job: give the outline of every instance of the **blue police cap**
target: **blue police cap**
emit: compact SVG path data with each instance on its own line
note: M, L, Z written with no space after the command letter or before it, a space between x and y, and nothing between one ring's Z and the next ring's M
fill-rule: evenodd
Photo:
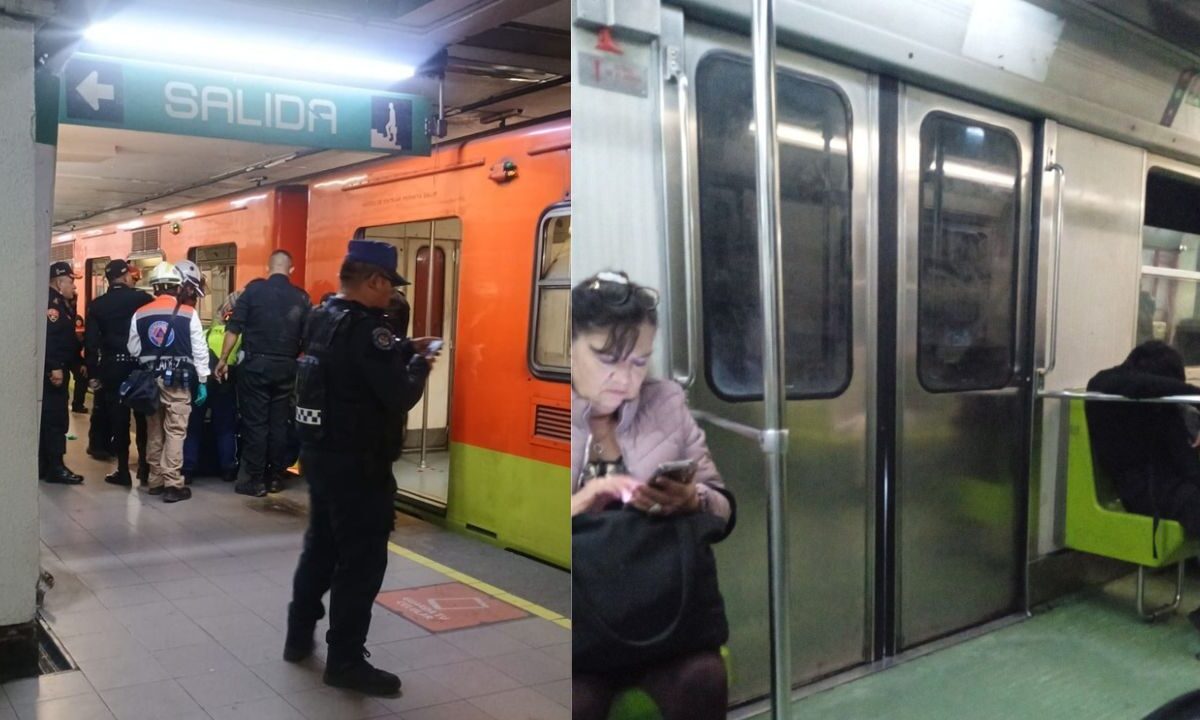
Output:
M392 245L387 243L367 240L353 240L349 242L345 260L359 262L379 267L391 281L393 285L398 286L408 285L410 283L396 271L398 259L396 248Z

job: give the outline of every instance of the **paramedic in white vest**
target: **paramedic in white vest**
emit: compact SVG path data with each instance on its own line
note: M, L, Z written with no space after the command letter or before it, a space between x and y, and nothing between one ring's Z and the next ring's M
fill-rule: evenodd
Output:
M183 451L194 392L196 406L203 405L207 395L205 384L210 371L207 345L199 317L187 300L202 295L202 282L193 264L183 262L185 273L164 260L151 271L149 280L156 296L154 300L138 309L131 323L128 346L130 354L138 359L141 367L155 371L159 388L160 406L158 411L147 419L147 452L150 469L148 493L152 495L163 495L164 502L171 503L191 498L191 490L185 486L181 470Z

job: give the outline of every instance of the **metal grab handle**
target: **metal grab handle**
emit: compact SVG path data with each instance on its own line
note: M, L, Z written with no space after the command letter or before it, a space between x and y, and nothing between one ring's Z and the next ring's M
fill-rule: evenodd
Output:
M1064 198L1063 191L1065 180L1065 168L1060 164L1056 162L1046 165L1045 172L1055 172L1055 201L1054 246L1053 255L1054 259L1049 314L1047 333L1045 366L1038 371L1039 375L1046 376L1055 369L1057 357L1057 340L1062 238Z
M674 380L687 388L694 382L696 374L696 354L695 342L698 319L696 306L697 302L695 256L695 219L697 211L692 185L693 162L691 155L689 109L689 84L687 75L678 70L674 76L677 92L677 104L680 150L682 230L684 261L685 357L685 370L683 374L674 373Z

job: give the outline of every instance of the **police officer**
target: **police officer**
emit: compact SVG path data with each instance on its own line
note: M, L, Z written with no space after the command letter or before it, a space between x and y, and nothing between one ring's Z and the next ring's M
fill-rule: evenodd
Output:
M129 353L128 344L131 321L136 311L153 300L150 295L134 288L130 265L123 258L109 261L104 270L110 290L89 303L85 334L85 354L89 374L95 395L100 401L94 404L93 423L107 417L109 427L106 445L117 458L117 470L104 478L107 483L129 487L132 483L129 465L130 427L131 411L119 398L118 389L137 364L137 359ZM145 454L143 436L138 444L139 456L144 463Z
M386 570L388 537L393 527L393 504L396 487L390 468L400 449L395 420L419 401L430 367L425 341L400 341L382 316L396 286L407 283L396 271L397 255L393 245L368 241L351 241L340 272L341 292L313 310L305 334L305 347L298 374L295 418L302 442L301 461L310 489L309 525L294 580L283 659L297 663L312 654L314 625L325 614L321 596L329 589L332 602L324 683L373 695L392 695L399 691L400 678L371 666L364 658L372 606Z
M80 363L80 348L75 330L75 315L70 302L76 295L75 276L68 262L55 262L50 267L50 278L42 401L39 443L39 478L51 483L80 484L84 478L66 467L63 460L66 450L66 435L69 425L67 379L69 372Z
M239 366L237 384L238 403L242 418L242 465L246 477L235 485L235 492L258 497L282 490L282 478L286 471L287 435L291 411L291 400L303 328L311 306L307 293L290 283L289 276L293 270L292 256L284 250L277 250L269 257L268 278L251 281L243 291L226 326L225 337L215 374L222 383L227 379L230 354L240 337L245 356Z

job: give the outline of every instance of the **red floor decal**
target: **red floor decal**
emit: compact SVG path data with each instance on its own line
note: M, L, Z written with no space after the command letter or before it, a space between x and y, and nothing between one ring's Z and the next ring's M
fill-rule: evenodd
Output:
M381 592L377 597L377 603L432 632L455 630L527 617L527 613L511 605L461 583L455 582L437 585Z

